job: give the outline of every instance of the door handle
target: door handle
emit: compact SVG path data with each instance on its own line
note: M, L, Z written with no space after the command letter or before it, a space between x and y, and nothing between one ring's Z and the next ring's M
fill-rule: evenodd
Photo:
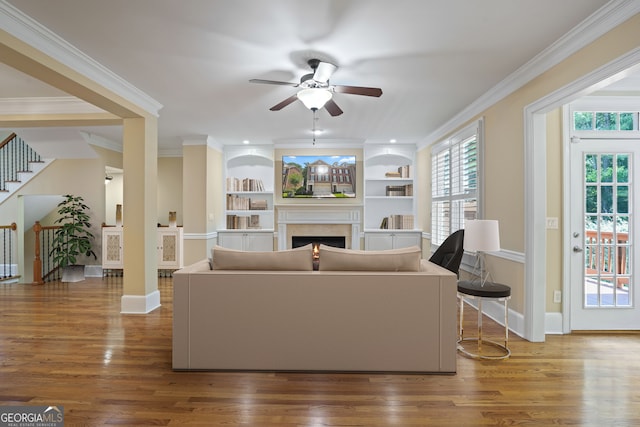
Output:
M582 248L578 246L574 246L573 248L573 252L578 253L583 252L583 249Z

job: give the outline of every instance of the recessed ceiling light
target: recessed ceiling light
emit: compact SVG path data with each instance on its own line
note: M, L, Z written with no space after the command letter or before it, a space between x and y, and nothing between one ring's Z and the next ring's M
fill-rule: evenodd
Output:
M242 143L244 144L248 144L251 142L248 140L243 140Z
M322 129L316 129L312 130L312 133L316 135L319 135L323 133L325 131Z
M393 144L397 142L397 140L395 139L390 139L389 142Z

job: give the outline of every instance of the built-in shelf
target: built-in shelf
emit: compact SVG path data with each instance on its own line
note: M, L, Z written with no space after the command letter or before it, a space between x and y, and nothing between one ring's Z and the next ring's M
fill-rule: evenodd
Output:
M227 147L224 154L225 158L224 167L224 187L225 201L224 222L218 225L218 245L234 249L260 251L268 251L273 250L274 229L274 159L272 146L261 146L259 147Z
M366 233L376 231L391 232L397 229L416 231L415 227L416 203L414 198L416 181L415 154L415 145L378 145L365 148L364 163L364 229L366 242ZM386 225L389 229L380 229ZM388 176L394 174L399 176ZM379 234L376 238L381 238Z

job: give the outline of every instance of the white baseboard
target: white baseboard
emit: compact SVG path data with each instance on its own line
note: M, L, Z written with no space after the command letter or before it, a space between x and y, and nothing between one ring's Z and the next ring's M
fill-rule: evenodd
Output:
M146 314L160 307L160 292L156 290L144 296L136 295L123 295L121 298L121 314Z
M103 277L103 270L101 265L85 265L85 277Z
M559 312L546 312L545 315L545 334L553 334L557 335L560 334L564 334L563 329L563 314Z

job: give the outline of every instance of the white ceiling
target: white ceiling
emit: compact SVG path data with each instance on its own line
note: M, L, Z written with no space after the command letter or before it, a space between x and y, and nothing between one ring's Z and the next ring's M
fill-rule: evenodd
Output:
M392 138L401 142L418 143L456 115L606 4L607 0L335 0L180 0L5 0L162 104L159 120L159 150L179 149L184 138L207 135L220 144L297 142L311 140L312 114L298 101L275 113L268 109L296 92L294 87L248 83L253 78L298 82L308 71L306 60L316 57L339 66L331 79L332 84L381 87L384 95L378 98L335 93L334 99L345 113L335 118L322 109L318 114L317 127L325 131L317 139L332 142L385 142ZM55 97L67 95L0 63L0 101L27 97ZM111 140L120 140L118 128L83 128L87 132Z

